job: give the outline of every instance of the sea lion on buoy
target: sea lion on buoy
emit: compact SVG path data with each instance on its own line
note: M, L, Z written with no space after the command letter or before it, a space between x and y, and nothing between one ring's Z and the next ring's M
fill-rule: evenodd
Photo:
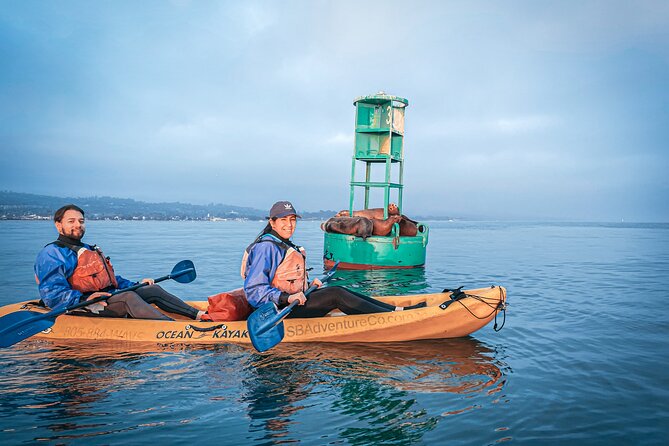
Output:
M391 215L386 220L380 219L371 219L373 226L373 235L378 236L386 236L390 233L392 228L394 224L400 222L402 218L400 215Z
M401 219L399 223L400 227L400 236L416 236L418 232L418 226L417 222L410 219L404 215L401 215Z
M384 220L384 208L371 208L369 209L357 210L353 211L353 216L366 217L364 218ZM388 216L395 215L399 215L399 209L397 205L393 203L388 204ZM342 210L335 215L335 217L348 217L350 213L348 210Z
M371 220L367 218L358 216L356 217L334 217L321 224L321 229L326 232L338 233L342 234L353 235L365 239L372 235L374 226Z

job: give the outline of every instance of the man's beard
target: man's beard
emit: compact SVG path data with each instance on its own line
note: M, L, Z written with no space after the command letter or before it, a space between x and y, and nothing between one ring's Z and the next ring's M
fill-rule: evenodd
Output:
M72 229L68 232L64 232L63 235L74 240L78 240L78 241L82 239L85 233L85 229Z

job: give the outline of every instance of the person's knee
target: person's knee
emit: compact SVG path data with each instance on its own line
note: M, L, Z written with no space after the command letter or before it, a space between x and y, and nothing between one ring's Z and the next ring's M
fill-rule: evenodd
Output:
M123 303L129 306L133 304L137 304L139 301L143 301L141 297L137 293L130 291L122 293L113 296L108 299L108 303Z
M136 289L136 293L145 298L148 297L159 296L167 294L165 290L158 285L149 285Z
M157 285L148 285L139 288L134 292L146 301L151 301L154 297L162 294L164 290Z

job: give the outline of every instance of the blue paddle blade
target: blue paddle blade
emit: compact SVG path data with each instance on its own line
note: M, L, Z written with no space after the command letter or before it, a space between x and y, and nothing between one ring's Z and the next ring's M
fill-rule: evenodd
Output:
M280 312L274 303L270 302L261 306L250 315L247 320L247 329L253 345L257 351L262 352L270 349L279 343L284 338L284 325L282 321L276 324L277 316Z
M46 318L44 313L28 311L18 311L6 315L0 318L0 348L8 347L49 328L55 323L55 316Z
M196 273L194 265L192 261L188 260L183 260L176 264L172 271L171 276L172 279L180 283L189 283L196 279Z

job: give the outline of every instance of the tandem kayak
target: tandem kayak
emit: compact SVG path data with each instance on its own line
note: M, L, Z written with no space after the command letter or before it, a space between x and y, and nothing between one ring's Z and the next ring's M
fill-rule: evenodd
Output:
M391 342L464 337L471 334L491 322L501 312L505 314L506 302L506 288L494 285L488 288L464 290L453 299L453 292L378 297L374 298L396 306L409 306L425 301L426 307L417 309L374 314L348 315L334 311L323 318L289 318L284 320L285 330L284 342ZM167 313L175 321L165 321L119 318L108 318L65 314L58 317L53 325L34 336L49 339L90 340L107 340L170 343L201 344L251 343L245 321L209 322L186 320L181 316ZM18 311L49 312L32 300L0 307L0 317ZM206 311L208 303L204 301L190 301L191 306Z

